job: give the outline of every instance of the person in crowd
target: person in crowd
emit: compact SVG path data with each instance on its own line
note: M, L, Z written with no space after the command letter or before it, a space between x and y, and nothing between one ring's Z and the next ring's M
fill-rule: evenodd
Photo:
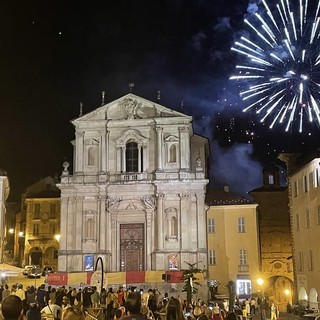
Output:
M42 310L45 306L47 303L47 292L45 290L45 285L43 284L38 288L36 296L36 301L40 310Z
M25 292L26 297L26 301L28 305L29 305L36 302L36 292L34 286L28 286L26 289L26 294Z
M61 320L85 320L85 315L81 309L75 307L69 306L63 310Z
M53 315L54 319L60 319L61 315L62 308L58 305L54 303L50 300L49 299L48 305L41 309L41 314L43 314L51 316Z
M146 320L146 316L141 313L141 304L142 306L141 299L141 294L138 292L132 292L134 293L129 293L125 302L125 306L127 314L128 315L122 318L124 320Z
M166 320L184 320L184 317L182 311L182 307L180 302L177 298L171 297L168 302L167 304L166 315Z
M41 315L37 305L35 302L29 304L29 308L27 312L26 311L26 316L27 320L41 320Z
M99 292L98 292L96 287L94 287L93 290L93 292L90 297L91 301L91 304L93 308L97 308L100 307L100 297Z
M52 287L49 293L49 300L53 301L53 303L56 303L56 299L57 293L56 288L53 287L53 289Z
M278 319L278 309L276 305L274 304L276 303L272 303L271 306L271 311L270 309L271 313L271 320L275 320Z
M119 307L115 312L114 320L120 320L122 316L123 316L122 311Z
M4 286L4 290L2 292L2 300L3 300L8 296L10 295L10 292L8 284L5 284Z
M26 298L26 295L22 284L18 284L17 287L17 291L16 289L15 295L17 295L23 302Z
M3 299L1 306L2 315L4 320L23 320L24 318L23 311L23 306L22 301L18 296L14 295L9 295Z

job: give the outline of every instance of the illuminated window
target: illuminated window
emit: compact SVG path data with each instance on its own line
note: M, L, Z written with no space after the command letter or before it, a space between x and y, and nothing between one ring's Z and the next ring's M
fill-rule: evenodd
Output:
M212 265L216 265L216 251L214 249L210 249L209 252L209 264Z
M32 232L33 236L38 236L39 234L39 224L33 224L33 234Z
M137 143L134 142L130 142L126 144L126 172L138 172L138 147Z
M244 249L240 249L239 254L239 264L242 265L247 265L247 251Z
M175 146L174 144L170 146L169 153L169 162L172 163L176 162L176 144Z
M245 218L243 217L239 217L238 220L238 233L244 233L246 232L245 227Z
M238 279L236 283L237 283L237 288L236 290L238 295L250 295L251 293L251 280L245 279Z
M215 233L215 222L214 218L209 218L208 221L208 232L211 233Z

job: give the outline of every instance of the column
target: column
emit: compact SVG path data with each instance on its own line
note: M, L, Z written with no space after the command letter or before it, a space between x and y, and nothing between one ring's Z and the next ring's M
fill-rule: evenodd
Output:
M138 145L138 172L141 173L141 145Z
M149 209L147 209L146 212L146 235L147 239L146 244L146 255L145 253L146 261L146 267L145 265L146 270L151 270L151 256L153 244L153 240L152 242L153 237L152 219L152 214L153 210Z
M180 198L180 249L183 250L188 250L188 239L193 235L190 235L190 229L188 223L189 223L188 218L188 204L189 194L185 193L181 194L179 194Z
M162 162L162 147L163 141L162 137L163 133L163 128L158 127L156 128L157 134L157 164L158 170L162 170L163 169Z
M159 250L163 250L164 248L164 239L163 220L163 202L165 195L163 194L157 194L157 246L159 246L155 249Z
M74 237L75 241L74 242L73 249L78 250L82 250L82 246L83 228L83 218L82 214L83 210L83 197L79 196L77 197L76 198L76 203L75 207L76 209L74 214L75 222L74 220L74 225L75 227L73 228L74 232Z
M121 170L123 173L126 172L126 148L124 145L122 148L121 146L122 154L122 166Z
M84 153L84 132L76 132L77 146L76 150L77 154L77 165L76 172L83 172L83 160L85 156Z
M109 140L110 132L111 131L107 130L105 136L105 160L106 172L110 171L109 170Z
M205 249L207 241L206 237L206 233L202 231L207 229L206 228L206 224L205 205L205 196L202 192L202 194L198 193L197 195L196 193L196 202L197 218L198 222L197 225L198 245L198 249Z
M106 223L105 204L105 200L104 202L105 197L101 196L98 196L98 209L99 207L98 214L99 212L98 217L99 221L98 226L98 230L99 240L98 249L104 251L106 250L106 243L105 234L107 233L106 230Z
M67 223L68 225L68 197L61 196L61 212L60 227L60 231L61 237L59 242L60 248L61 251L67 250L67 242L69 233Z
M105 132L101 132L100 138L99 149L99 154L100 164L99 169L100 167L100 172L105 173L106 171L106 134Z

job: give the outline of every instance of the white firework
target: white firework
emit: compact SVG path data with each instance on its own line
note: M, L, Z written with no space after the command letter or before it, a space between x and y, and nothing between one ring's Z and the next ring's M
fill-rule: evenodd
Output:
M269 127L273 128L277 123L284 125L286 131L293 127L294 123L298 124L298 131L302 132L304 123L315 122L319 127L320 123L320 109L319 105L320 95L320 19L319 15L320 1L298 0L282 0L271 9L266 1L262 0L261 13L257 12L244 20L249 29L249 36L244 36L235 42L231 50L236 52L243 58L243 62L236 67L236 73L229 78L236 81L242 88L240 95L247 106L243 111L254 109L257 113L262 115L261 122L268 120Z

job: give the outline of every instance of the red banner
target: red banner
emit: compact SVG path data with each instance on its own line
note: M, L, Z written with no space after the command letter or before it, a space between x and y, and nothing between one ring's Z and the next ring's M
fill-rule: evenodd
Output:
M126 282L127 284L138 283L144 283L145 281L145 271L134 271L130 272L126 272Z
M51 285L67 285L68 281L68 273L49 273L48 276L48 284Z

